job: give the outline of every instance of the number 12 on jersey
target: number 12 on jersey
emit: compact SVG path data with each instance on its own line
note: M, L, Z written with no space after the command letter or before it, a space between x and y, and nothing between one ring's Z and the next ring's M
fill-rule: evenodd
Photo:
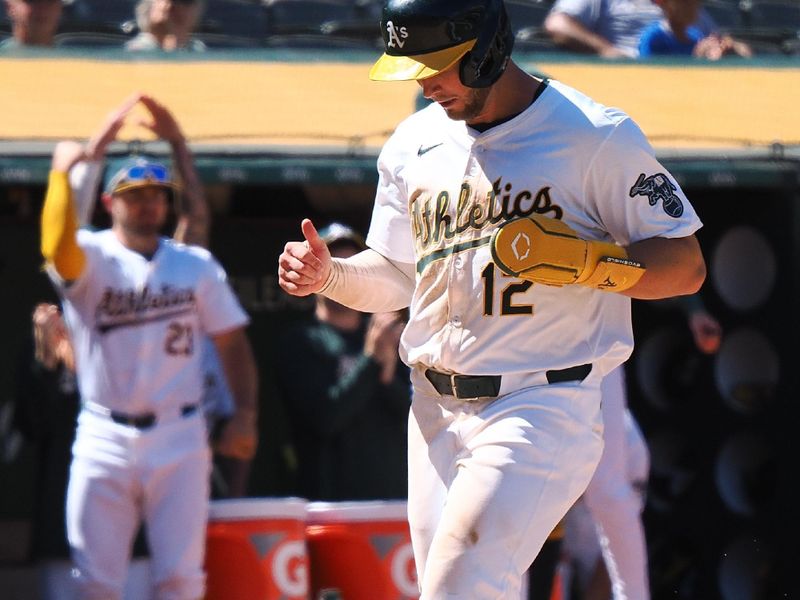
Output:
M512 298L516 294L525 292L534 284L530 281L525 281L515 280L506 285L499 293L500 299L500 315L529 315L533 314L533 305L529 304L514 304ZM495 277L496 267L493 262L489 262L481 273L484 283L484 315L489 316L494 315L495 305ZM503 278L509 277L502 273Z

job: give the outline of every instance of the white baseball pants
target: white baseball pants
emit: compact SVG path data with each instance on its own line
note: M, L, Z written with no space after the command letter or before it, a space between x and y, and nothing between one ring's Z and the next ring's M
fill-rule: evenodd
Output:
M583 382L570 382L524 388L492 400L465 401L437 394L420 369L412 370L414 391L409 423L409 521L422 600L520 600L523 576L553 529L588 485L603 450L599 387L592 375Z
M646 541L641 516L644 501L641 488L646 481L649 470L649 453L636 425L628 412L623 367L619 366L605 377L601 386L605 444L600 463L584 495L584 502L595 522L598 539L611 582L614 600L646 600L650 598ZM631 467L638 471L631 474Z
M77 575L80 600L116 600L122 597L134 537L142 519L145 523L151 556L154 598L158 600L193 600L203 597L205 580L203 568L209 496L210 454L201 410L185 418L178 418L143 431L114 422L84 409L79 417L67 496L67 531Z

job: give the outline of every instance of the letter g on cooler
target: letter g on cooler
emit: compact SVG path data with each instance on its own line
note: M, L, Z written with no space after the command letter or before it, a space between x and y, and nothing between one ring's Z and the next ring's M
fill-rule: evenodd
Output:
M308 561L304 542L300 540L292 540L281 544L274 553L272 559L272 571L275 583L281 593L289 597L306 597L308 590Z

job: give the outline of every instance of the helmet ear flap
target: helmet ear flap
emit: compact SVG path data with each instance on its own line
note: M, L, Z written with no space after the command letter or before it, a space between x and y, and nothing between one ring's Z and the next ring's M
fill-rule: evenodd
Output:
M489 2L485 23L473 47L462 59L459 66L460 79L463 85L474 88L485 88L496 82L505 70L509 61L514 41L509 19L503 2Z

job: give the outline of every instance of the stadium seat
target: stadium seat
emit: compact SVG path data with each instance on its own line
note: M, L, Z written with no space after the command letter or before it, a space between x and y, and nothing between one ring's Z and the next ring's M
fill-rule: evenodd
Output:
M750 43L756 54L797 54L797 41L800 34L800 3L793 1L753 0L742 0L740 4L742 15L743 27L731 32L734 36Z
M259 38L230 35L223 33L211 33L201 32L194 35L193 37L203 42L209 50L240 49L251 49L264 47L264 38Z
M366 49L373 50L377 49L374 44L365 41L350 37L344 37L323 33L295 33L283 35L270 35L267 39L265 45L270 48L303 49L328 50L362 50ZM382 49L382 42L380 42Z
M123 24L128 21L135 20L135 7L138 0L75 0L65 6L60 27L60 32L128 33L123 31Z
M709 14L720 29L726 31L739 28L743 26L742 14L738 6L729 0L706 0L703 3L703 9Z
M745 11L748 25L754 27L793 31L800 31L800 3L793 1L755 0L751 2L743 2L742 5Z
M544 0L505 0L506 7L511 23L512 29L516 36L520 30L541 29L544 21L550 9L551 3Z
M248 39L263 44L268 32L268 10L261 3L250 0L207 0L205 11L198 30L202 34L211 34L233 36L232 40L239 37L238 43L247 44ZM223 38L218 38L218 43Z
M109 48L122 48L130 36L120 33L98 32L88 32L76 31L61 33L56 35L54 41L55 47L85 47L96 48L100 47Z
M312 34L321 33L323 25L330 22L356 20L358 15L355 3L351 0L265 0L265 7L269 17L269 35L304 34Z

